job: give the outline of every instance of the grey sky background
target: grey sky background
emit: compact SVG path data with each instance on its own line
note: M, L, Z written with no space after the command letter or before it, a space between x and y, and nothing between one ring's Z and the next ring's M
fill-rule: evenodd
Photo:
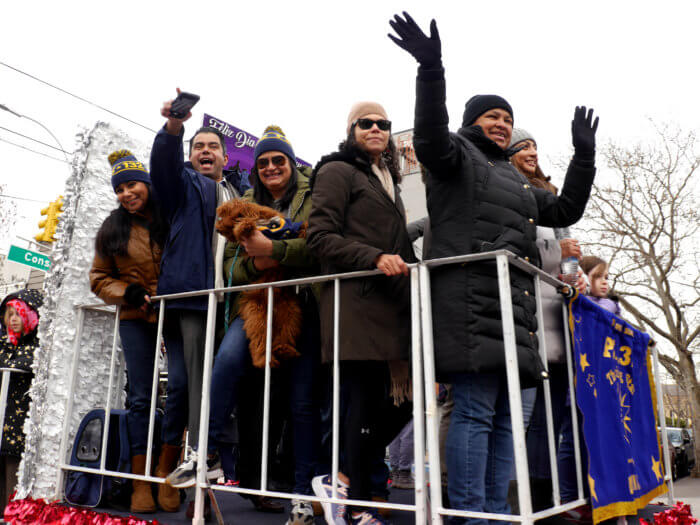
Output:
M497 93L508 99L514 109L515 125L529 130L537 139L544 169L559 185L564 177L550 162L571 152L570 123L575 105L590 105L600 117L599 142L631 143L654 137L648 118L675 122L690 130L700 121L697 63L699 9L697 2L594 1L590 2L534 1L471 2L414 1L294 2L141 2L11 2L1 7L0 61L99 104L155 130L164 123L158 112L163 101L175 95L175 86L202 96L185 131L188 137L207 112L259 136L267 124L278 124L286 133L298 155L313 163L336 147L344 134L348 109L356 100L373 99L385 105L396 131L412 127L416 68L414 60L386 37L390 16L406 9L426 31L431 18L436 18L442 39L451 129L459 128L464 102L475 93ZM19 216L14 231L0 234L0 253L5 253L15 233L30 238L38 231L39 210L63 192L68 166L2 142L7 140L58 158L61 153L0 128L0 183L7 185L4 193L43 202L16 201ZM150 143L153 133L86 104L0 65L0 103L44 123L68 151L73 151L75 132L100 120L111 122L137 139ZM53 139L39 125L0 111L0 126L53 145Z

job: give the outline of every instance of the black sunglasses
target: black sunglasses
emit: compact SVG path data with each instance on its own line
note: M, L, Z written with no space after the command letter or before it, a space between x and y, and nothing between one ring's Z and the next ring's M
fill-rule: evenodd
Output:
M379 129L383 131L389 131L391 128L391 121L384 119L377 120L373 120L368 118L360 118L355 122L359 128L363 130L370 130L375 123Z
M256 162L258 169L264 169L268 166L271 161L274 166L281 167L285 165L286 161L286 157L283 155L277 155L270 158L258 158Z

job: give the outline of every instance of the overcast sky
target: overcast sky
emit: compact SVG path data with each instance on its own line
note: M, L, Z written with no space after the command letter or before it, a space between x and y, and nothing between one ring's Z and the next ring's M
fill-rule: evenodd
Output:
M697 2L557 1L548 2L396 1L310 2L301 1L141 2L5 2L1 11L0 61L83 97L155 130L164 123L158 112L163 101L174 96L176 86L202 96L186 132L188 136L207 112L259 136L268 123L282 126L299 156L313 163L336 147L343 136L348 109L356 100L371 99L382 102L398 130L412 127L416 62L387 38L391 14L406 9L425 30L431 18L436 17L442 40L451 128L459 127L464 103L474 93L497 93L507 98L514 109L516 126L523 126L537 137L545 170L559 183L563 177L547 161L570 153L570 122L575 105L591 105L600 116L599 141L632 142L652 136L647 118L676 122L689 129L700 123L697 26L700 12ZM0 103L42 122L72 152L76 131L103 119L145 142L152 141L152 133L0 65ZM18 221L15 232L28 237L38 232L39 209L63 192L68 166L0 141L0 182L6 185L5 194L39 200L43 203L17 201ZM38 125L0 110L0 126L53 145L53 138ZM0 129L1 138L61 159L62 153ZM6 253L9 238L1 241L0 253Z

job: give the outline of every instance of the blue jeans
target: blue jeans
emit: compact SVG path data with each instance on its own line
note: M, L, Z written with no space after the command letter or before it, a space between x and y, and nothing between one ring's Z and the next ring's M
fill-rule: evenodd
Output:
M446 448L448 475L448 491L451 507L455 509L509 514L507 500L508 486L513 460L513 448L507 382L504 374L488 373L463 373L453 376L454 407L447 437ZM453 518L450 523L486 524L488 520L469 518ZM497 523L489 519L487 523Z
M318 312L315 304L305 304L303 310L304 319L297 346L301 356L285 362L275 371L275 379L287 382L294 438L295 474L294 493L312 495L311 480L316 473L317 457L320 446L320 397L316 391L320 382L320 342ZM212 375L209 436L210 441L209 452L217 450L220 443L226 441L228 421L239 400L239 385L244 375L253 368L242 318L238 317L230 324L215 359Z
M150 404L157 336L157 324L140 320L120 320L119 330L128 376L128 396L130 407L127 416L127 422L132 456L146 454ZM178 398L186 398L186 383L178 385L177 380L169 380L162 439L168 444L180 444L187 413L182 414L177 402Z
M575 463L575 457L574 438L572 421L570 416L563 418L561 429L561 440L558 451L557 460L559 475L560 495L562 503L573 501L578 498L577 481ZM579 439L582 470L583 494L586 498L589 493L588 483L586 481L586 470L588 463L587 453L582 430L582 420L581 413L577 410L579 433ZM567 400L565 409L570 415L570 398L567 393Z

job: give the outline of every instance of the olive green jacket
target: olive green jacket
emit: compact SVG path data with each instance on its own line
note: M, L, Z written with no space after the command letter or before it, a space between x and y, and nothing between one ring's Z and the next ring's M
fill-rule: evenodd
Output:
M319 274L319 265L317 260L308 249L305 238L282 240L272 240L273 250L271 257L287 268L287 279L306 277ZM238 242L226 242L224 257L224 280L227 286L233 286L253 283L263 275L264 271L260 271L254 266L252 257L247 256ZM311 210L311 191L308 178L304 173L308 168L297 169L297 192L291 202L289 210L291 221L298 222L308 221ZM238 294L230 299L231 303L229 310L229 323L238 315ZM250 202L255 202L252 188L244 194L243 199ZM318 302L320 286L314 285L312 289Z

